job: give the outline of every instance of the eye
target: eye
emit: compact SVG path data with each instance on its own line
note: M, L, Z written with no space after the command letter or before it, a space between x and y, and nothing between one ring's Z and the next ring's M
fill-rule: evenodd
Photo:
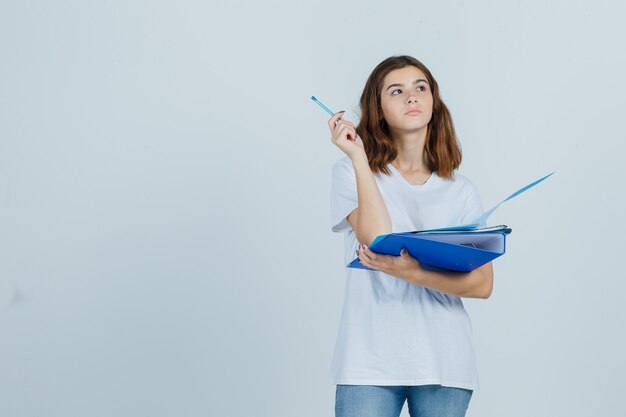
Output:
M423 92L427 90L427 87L424 85L420 85L417 87L418 91ZM401 91L399 92L403 91L399 89L396 89L391 92L392 95L396 95L394 93L397 91Z

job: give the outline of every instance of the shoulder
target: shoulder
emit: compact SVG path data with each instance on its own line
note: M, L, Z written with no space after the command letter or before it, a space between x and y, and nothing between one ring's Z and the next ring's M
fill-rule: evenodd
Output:
M455 176L455 181L457 181L461 186L466 187L472 188L476 188L476 187L473 181L471 180L466 176L456 171Z
M474 194L478 194L478 189L474 182L466 176L462 174L457 171L454 175L454 180L443 180L449 182L451 186L455 187L458 192L462 193L462 195L467 196Z
M339 159L335 161L332 167L332 171L333 175L343 175L350 174L354 175L354 170L351 159L347 156Z
M348 166L352 167L352 162L350 158L347 156L345 156L335 161L333 165L333 168L339 166L344 166L342 167Z

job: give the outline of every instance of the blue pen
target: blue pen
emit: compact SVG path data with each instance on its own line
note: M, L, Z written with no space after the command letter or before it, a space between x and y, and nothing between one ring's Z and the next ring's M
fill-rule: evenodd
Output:
M334 113L317 99L315 96L311 96L311 99L316 103L323 109L332 116L334 116ZM341 117L340 115L339 120Z

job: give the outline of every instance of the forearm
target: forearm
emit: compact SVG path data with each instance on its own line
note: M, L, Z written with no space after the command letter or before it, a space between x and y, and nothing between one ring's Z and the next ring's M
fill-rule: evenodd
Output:
M352 161L356 177L358 201L357 234L357 240L362 243L369 245L379 235L391 233L391 222L389 214L368 162L366 155L363 153L363 157L355 158Z
M413 284L418 285L451 295L468 298L481 298L485 299L489 297L492 291L493 283L493 272L491 263L470 272L436 271L429 271L420 267L414 274L410 282Z

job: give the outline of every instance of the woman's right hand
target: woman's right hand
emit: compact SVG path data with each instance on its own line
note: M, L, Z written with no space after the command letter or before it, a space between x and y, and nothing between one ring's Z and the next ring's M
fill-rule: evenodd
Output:
M365 155L365 151L362 139L358 135L352 122L340 118L346 112L342 111L334 114L328 122L331 133L331 142L338 147L352 160L355 156Z

